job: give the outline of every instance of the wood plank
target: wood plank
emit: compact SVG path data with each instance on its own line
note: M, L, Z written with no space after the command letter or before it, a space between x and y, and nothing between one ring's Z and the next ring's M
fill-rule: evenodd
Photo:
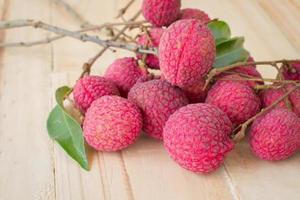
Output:
M53 146L47 135L45 123L49 108L49 86L50 80L48 76L51 70L51 46L43 46L28 49L22 48L1 49L1 76L0 80L1 84L0 95L0 159L1 166L0 177L0 199L54 199L55 197L52 157ZM34 18L49 21L49 5L47 1L43 1L27 0L26 4L32 6L20 6L25 2L21 0L5 0L2 9L8 8L3 18L3 9L2 11L2 19ZM5 33L5 41L17 41L21 40L26 41L46 37L46 33L30 29L24 29L20 30L10 30Z
M277 26L286 37L293 46L294 48L298 50L298 54L300 54L300 42L299 38L300 32L299 22L300 18L300 1L294 0L285 1L283 7L283 3L281 1L275 0L268 1L258 0L259 4L269 17L273 24L277 25Z

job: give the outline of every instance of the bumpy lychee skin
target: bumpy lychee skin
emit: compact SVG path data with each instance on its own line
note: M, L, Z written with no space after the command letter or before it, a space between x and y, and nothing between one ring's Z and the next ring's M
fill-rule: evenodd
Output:
M151 23L155 26L157 27L168 26L179 18L180 14L181 1L179 0L143 0L142 7L142 12L146 20Z
M207 103L214 105L218 107L227 114L233 124L236 125L240 124L256 114L260 109L261 102L259 98L251 88L245 84L237 82L231 81L217 81L217 83L213 85L212 89L208 93L206 100L206 104Z
M172 24L163 34L159 46L159 58L161 70L167 81L174 85L181 87L192 85L200 81L207 73L211 68L214 62L216 53L214 37L209 29L198 20L194 19L188 19L184 20L180 20Z
M197 19L201 21L202 23L206 23L210 21L211 20L207 13L204 12L204 11L197 9L190 8L186 8L181 10L181 15L180 19Z
M138 83L133 86L128 95L128 99L137 105L141 109L143 117L143 130L148 134L153 137L158 139L162 139L162 134L165 123L171 114L175 112L179 108L188 104L188 100L180 88L176 88L167 82L162 80L152 80L142 83Z
M83 125L84 136L88 144L97 150L104 151L117 151L127 147L135 141L140 134L142 126L142 116L137 106L132 103L126 99L118 96L103 96L92 103L91 107L87 111Z
M144 34L139 37L137 41L138 44L144 46L149 47L153 47L157 48L159 44L160 40L161 37L164 31L164 29L160 28L152 28L149 32L149 34L147 33ZM159 61L157 56L151 54L146 56L146 63L149 68L155 69L159 69ZM141 54L137 54L138 59L142 59L143 55Z
M283 72L283 74L286 80L300 80L300 62L294 62L293 64L292 62L289 68L285 68Z
M271 161L282 160L287 158L294 154L300 146L300 120L294 113L287 110L283 108L275 108L263 116L257 119L252 125L250 131L250 142L251 148L256 155L262 159Z
M200 103L198 104L191 104L181 108L172 114L166 123L163 134L164 141L164 145L171 157L181 166L186 169L196 172L208 173L218 168L223 163L226 153L233 149L234 143L230 140L229 136L232 130L232 124L226 114L213 105Z
M290 90L294 87L292 84L289 84L284 87L276 89L277 88L266 89L268 90L263 90L260 94L260 95L262 102L263 107L267 107L271 105L277 100L283 96L286 92ZM297 89L289 95L288 98L287 98L294 113L295 112L300 118L300 89ZM285 101L283 100L276 105L276 107L287 108Z
M118 59L117 59L108 67L106 72L105 74L105 78L106 78L115 84L118 88L120 92L123 97L126 97L128 92L130 89L136 82L139 78L147 74L146 71L139 67L139 66L136 59L131 57L126 57Z
M204 102L207 95L207 93L209 88L208 86L205 90L204 88L205 84L205 80L204 79L199 82L193 85L182 88L183 91L188 98L190 103L200 103Z
M102 77L98 76L86 76L77 81L76 85L74 86L73 95L76 107L81 110L84 114L94 100L105 95L119 95L119 92L116 86L110 81Z

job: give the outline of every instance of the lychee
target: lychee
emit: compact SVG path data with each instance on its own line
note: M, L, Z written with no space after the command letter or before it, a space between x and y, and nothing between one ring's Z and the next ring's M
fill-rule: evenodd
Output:
M271 105L277 100L283 96L283 95L294 87L294 85L290 84L286 85L286 86L278 88L272 88L264 90L260 93L261 98L263 106L263 107L267 107ZM300 89L296 89L295 91L290 94L287 98L288 102L282 101L277 104L276 107L287 108L287 107L286 103L288 103L289 107L290 105L292 109L300 118Z
M288 80L300 80L300 61L298 62L294 62L290 64L287 68L284 68L283 73L285 79Z
M197 83L190 86L189 86L182 88L183 91L188 98L190 103L199 103L204 102L207 95L207 93L209 88L208 86L205 90L204 88L205 84L205 80L203 79Z
M142 12L146 20L152 24L157 27L167 26L174 22L175 21L180 17L180 13L181 1L179 0L143 0L142 7Z
M128 92L130 89L136 82L139 78L147 74L146 70L140 68L136 59L131 57L125 57L123 58L117 59L108 67L106 72L105 74L105 78L106 78L114 83L118 88L120 92L123 97L126 97Z
M171 157L181 166L186 169L196 172L208 173L218 168L223 163L226 153L233 149L234 144L233 143L229 136L230 136L232 129L232 124L226 114L218 108L209 104L197 103L199 104L191 104L181 108L171 115L165 125L163 135L164 145Z
M211 90L209 91L205 102L214 105L218 107L227 114L233 124L236 125L240 124L244 122L248 119L256 114L260 109L261 102L259 98L252 89L252 88L245 84L233 81L217 81L213 86Z
M203 23L207 23L211 20L207 13L206 13L203 11L199 9L187 8L181 10L181 15L180 19L197 19L201 21Z
M194 19L187 19L185 20L180 20L174 23L163 33L159 46L159 58L161 70L167 81L182 88L188 86L195 84L203 78L211 68L214 62L216 53L214 37L209 29L198 20Z
M173 86L167 82L162 80L153 80L142 83L138 83L133 86L128 95L128 99L137 105L141 109L143 117L143 130L148 134L153 137L158 139L162 139L162 134L165 123L171 114L181 107L188 104L188 100L184 94L180 89Z
M147 33L145 33L138 38L137 43L140 45L148 47L153 47L157 48L159 44L160 40L161 37L164 31L162 28L153 28ZM150 54L148 55L146 55L146 63L149 68L155 69L159 69L159 61L157 56ZM143 57L143 55L141 54L137 54L138 59L142 59Z
M119 95L119 92L116 86L110 81L102 77L98 76L85 76L76 82L76 84L74 87L73 91L73 95L76 107L81 110L84 114L94 100L105 95Z
M253 151L256 155L262 159L272 161L285 159L289 157L295 153L300 146L300 120L294 113L287 110L283 108L275 108L263 116L255 120L251 127L250 132L250 144Z
M104 151L117 151L127 147L135 141L140 134L142 126L142 116L137 106L132 103L128 100L124 98L117 96L103 96L93 102L91 106L86 113L83 125L84 136L88 144L97 150Z

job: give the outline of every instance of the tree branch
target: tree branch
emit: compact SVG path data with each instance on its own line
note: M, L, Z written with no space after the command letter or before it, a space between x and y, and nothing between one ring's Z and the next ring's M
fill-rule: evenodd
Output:
M31 26L31 27L43 29L57 34L59 35L68 36L81 41L84 42L90 42L95 43L102 46L106 46L119 48L124 49L135 52L150 54L157 54L157 49L155 48L145 48L140 45L119 42L111 40L102 40L97 36L93 36L82 33L70 31L66 29L55 26L50 25L40 21L28 20L10 20L8 21L4 21L0 22L0 29L9 29L13 28Z

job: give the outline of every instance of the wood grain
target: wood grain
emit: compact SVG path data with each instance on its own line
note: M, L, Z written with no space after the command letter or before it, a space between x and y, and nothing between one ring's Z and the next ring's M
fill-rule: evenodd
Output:
M127 200L152 199L216 199L253 200L300 199L300 167L300 153L285 161L273 163L260 160L251 153L247 140L237 145L229 155L222 167L210 175L198 175L182 169L168 156L161 142L143 135L135 144L121 152L113 153L103 153L88 149L91 171L87 172L83 170L55 143L48 139L45 124L48 112L54 105L54 92L57 87L64 85L73 85L81 71L82 64L99 51L101 47L91 44L86 44L67 38L48 45L26 48L0 49L0 199L56 199L60 200L99 199ZM211 16L223 19L230 24L234 36L245 36L247 48L256 60L269 60L283 58L300 58L300 25L300 3L296 0L255 0L251 1L237 0L182 0L184 7L195 7L207 11ZM26 2L19 0L0 0L0 19L33 18L70 29L78 29L80 22L70 15L52 0L27 0ZM118 14L118 10L129 1L126 0L65 0L90 23L99 24L110 21ZM28 41L46 37L48 33L32 29L0 31L0 42ZM114 53L108 51L96 63L93 69L93 74L103 74L106 68L115 58L134 55L125 51ZM128 20L139 8L141 0L137 0L125 16ZM258 69L267 77L273 77L276 72L263 66Z

